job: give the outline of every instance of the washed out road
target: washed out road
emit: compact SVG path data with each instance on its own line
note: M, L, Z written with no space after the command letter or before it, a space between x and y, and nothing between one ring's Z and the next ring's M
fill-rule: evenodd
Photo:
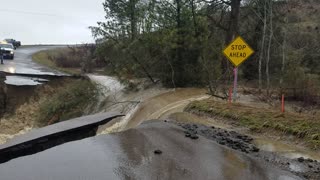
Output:
M56 71L44 66L38 64L32 61L32 55L37 52L44 50L52 49L57 48L62 46L24 46L15 50L15 56L14 60L5 59L3 65L0 65L0 71L4 72L15 75L13 76L7 76L7 80L6 83L12 85L36 85L39 83L32 78L23 77L26 76L65 76L66 74Z
M206 138L201 136L195 140L185 137L184 129L173 124L160 121L151 121L125 131L113 134L101 135L59 145L35 154L16 158L4 163L0 164L0 179L13 180L21 179L28 180L56 179L63 180L94 179L131 179L144 180L172 179L177 180L181 179L200 180L219 180L223 179L228 180L291 180L300 178L289 172L278 169L265 162L265 161L253 158L245 154L228 148ZM15 76L7 76L7 83L22 84L28 84L23 75L64 76L64 74L50 69L32 62L32 54L39 51L58 47L56 46L31 46L19 48L16 52L16 57L14 61L6 60L4 65L0 67L0 71L16 74ZM162 154L155 154L155 150L160 150ZM12 77L17 78L12 80Z
M95 179L108 179L112 180L123 179L152 180L167 180L171 179L178 180L243 180L291 180L299 178L287 172L271 167L263 162L249 157L242 153L221 146L214 142L202 137L196 140L186 138L182 129L169 123L159 122L145 123L136 128L119 133L107 135L102 135L64 144L31 156L27 156L12 160L4 164L0 164L0 170L1 178L8 180L24 179L29 180L55 179L64 180ZM162 154L155 154L154 150L161 150Z

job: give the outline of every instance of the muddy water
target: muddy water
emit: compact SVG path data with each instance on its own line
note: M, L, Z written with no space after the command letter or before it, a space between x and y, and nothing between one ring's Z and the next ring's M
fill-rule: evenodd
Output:
M231 130L236 130L232 126L208 117L202 117L182 111L191 101L209 98L204 89L190 88L184 88L186 89L152 91L144 90L142 92L124 96L123 95L117 96L119 101L135 99L141 101L141 103L128 109L125 113L127 114L124 118L118 119L115 123L105 126L105 129L100 130L100 134L104 134L108 133L117 132L136 127L144 121L155 119L169 119L182 122L199 123L209 126L213 126ZM278 152L284 156L290 158L304 157L313 159L320 160L320 153L297 149L295 146L289 146L281 142L259 137L255 137L255 144L262 150L274 152ZM119 85L119 83L115 83L116 79L112 78L105 79L102 77L91 77L91 78L101 83L100 84L107 87L115 91L123 90L123 86ZM107 93L113 92L109 90Z
M288 158L293 159L301 157L308 158L320 161L320 152L318 152L307 150L291 145L283 143L278 141L262 138L256 138L254 141L254 142L259 148L263 150L272 152L276 152Z
M183 111L184 107L190 103L191 101L204 99L209 97L206 94L206 90L202 89L191 88L187 88L183 89L170 90L169 92L161 93L153 97L142 100L140 104L127 113L126 117L125 117L118 122L111 126L106 128L102 133L102 134L106 133L122 131L128 129L136 127L144 121L149 120L162 118L165 115L170 114L176 112Z

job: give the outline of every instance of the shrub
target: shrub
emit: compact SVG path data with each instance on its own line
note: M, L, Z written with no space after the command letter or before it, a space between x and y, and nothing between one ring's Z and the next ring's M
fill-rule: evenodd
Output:
M91 104L95 102L96 98L97 90L94 84L89 81L85 80L78 80L69 84L64 88L58 90L55 94L40 105L40 111L37 120L40 126L42 126L62 121L81 116L85 114L84 110Z

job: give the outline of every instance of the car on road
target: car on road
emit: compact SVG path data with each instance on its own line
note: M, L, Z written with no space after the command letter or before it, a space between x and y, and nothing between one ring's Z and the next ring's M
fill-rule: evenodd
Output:
M3 56L3 58L7 58L13 60L14 58L14 46L12 44L8 43L0 43L0 48L2 52Z
M8 43L13 45L14 46L14 50L15 49L21 46L21 42L19 41L14 40L16 39L5 39L4 41Z

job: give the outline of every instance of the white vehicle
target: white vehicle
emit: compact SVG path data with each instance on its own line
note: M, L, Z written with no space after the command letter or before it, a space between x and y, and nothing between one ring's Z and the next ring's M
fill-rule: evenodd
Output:
M14 46L12 44L6 43L0 43L0 47L2 52L3 58L7 58L13 60L14 58Z

